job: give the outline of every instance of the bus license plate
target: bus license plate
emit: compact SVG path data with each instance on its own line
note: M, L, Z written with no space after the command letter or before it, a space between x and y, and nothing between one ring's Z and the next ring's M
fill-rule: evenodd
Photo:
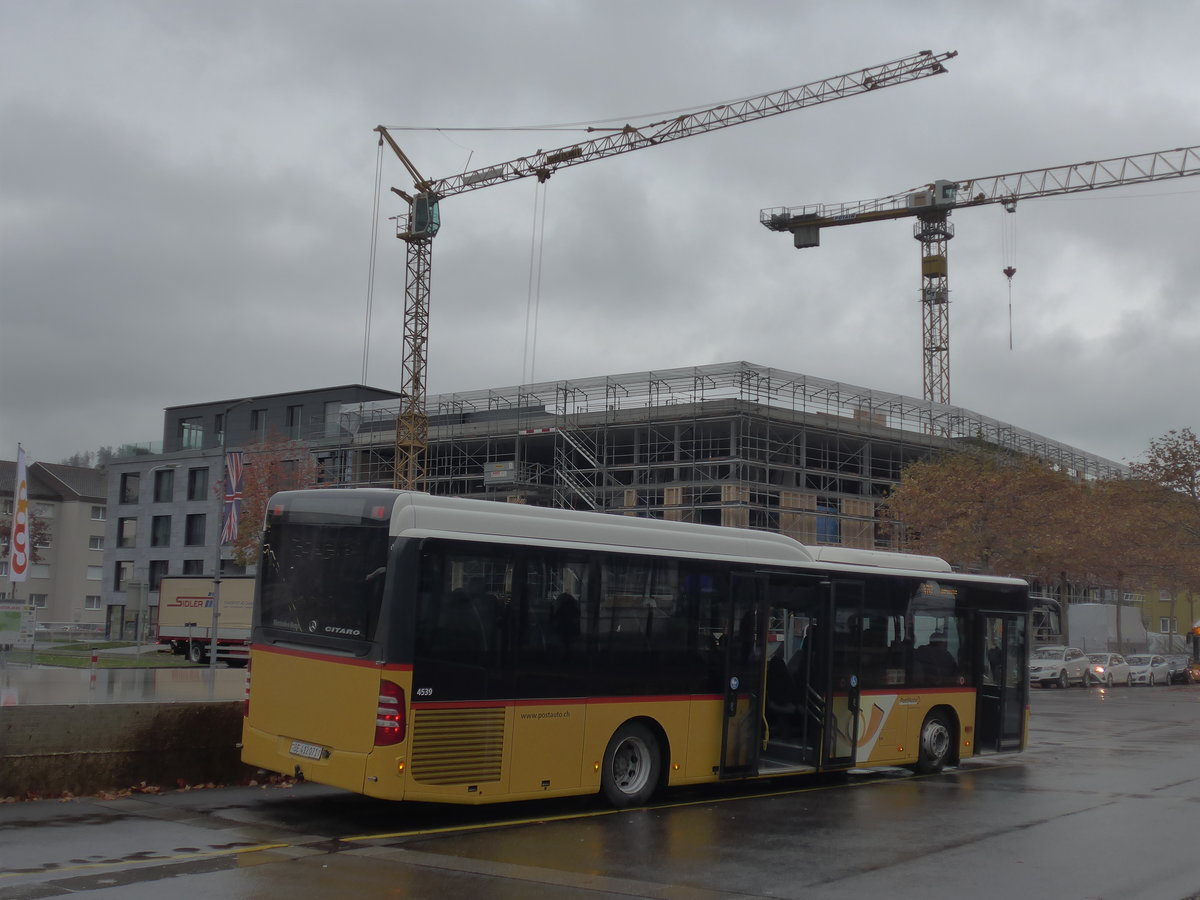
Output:
M322 747L297 740L295 740L291 743L290 752L291 754L315 760L321 760L324 756L324 751Z

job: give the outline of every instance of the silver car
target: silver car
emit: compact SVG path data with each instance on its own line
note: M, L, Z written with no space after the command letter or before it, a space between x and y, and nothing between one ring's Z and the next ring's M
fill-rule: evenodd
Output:
M1163 656L1139 654L1126 657L1130 667L1131 684L1145 684L1151 686L1158 684L1169 684L1169 669L1167 661Z
M1035 648L1030 654L1029 677L1031 684L1040 684L1043 688L1053 684L1063 689L1072 683L1087 687L1089 683L1089 669L1090 661L1083 651L1077 648L1052 645Z
M1109 687L1116 685L1130 686L1130 668L1124 657L1115 653L1095 653L1089 655L1089 678L1091 683Z

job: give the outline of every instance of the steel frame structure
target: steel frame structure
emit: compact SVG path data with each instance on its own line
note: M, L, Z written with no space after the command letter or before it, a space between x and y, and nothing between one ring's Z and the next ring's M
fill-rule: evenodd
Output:
M811 543L833 542L866 547L892 545L877 515L878 502L906 463L971 444L1036 456L1080 479L1123 477L1128 471L1120 464L970 410L744 362L558 381L432 396L428 403L429 441L428 487L435 492L783 531ZM324 448L347 460L345 485L379 485L390 481L397 402L383 401L344 409L343 437Z

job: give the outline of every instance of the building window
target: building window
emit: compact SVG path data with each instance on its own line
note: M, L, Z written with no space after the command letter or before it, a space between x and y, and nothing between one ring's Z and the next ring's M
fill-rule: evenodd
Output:
M48 564L34 563L30 565L30 577L44 579L51 577L51 568Z
M207 499L208 481L208 476L209 472L208 468L190 468L188 474L188 487L187 499L190 501L199 501Z
M165 560L150 560L148 571L149 583L149 590L154 591L159 591L162 578L168 574L169 566L169 561Z
M9 573L9 559L7 551L5 551L2 558L0 558L0 576L7 576ZM4 596L1 592L0 596Z
M185 528L185 545L190 546L203 546L205 542L206 520L206 514L189 514L186 519Z
M102 580L102 566L87 566L86 575L87 580L92 581L98 581Z
M7 516L11 516L14 512L14 501L11 499L0 500L0 514Z
M139 495L140 473L122 473L120 481L120 485L119 502L126 504L138 503Z
M303 405L291 405L286 408L286 426L288 438L296 439L302 437Z
M1165 634L1176 634L1177 622L1176 617L1160 617L1160 633Z
M187 575L204 575L204 560L200 559L189 559L183 561L183 565L182 574Z
M826 544L841 544L841 521L839 517L839 504L836 498L824 498L817 499L816 534L817 543Z
M118 519L117 538L117 546L121 548L131 548L136 546L137 522L136 517L122 517Z
M84 602L84 610L99 610L102 608L100 595L86 595Z
M155 472L154 495L154 501L160 503L171 502L173 498L174 469L163 469Z
M180 449L201 449L203 442L203 425L201 417L192 417L179 420L178 431Z
M167 515L161 515L152 517L151 547L169 547L171 536L171 516Z
M91 520L96 521L105 521L107 517L106 514L106 506L91 506Z
M216 413L214 419L214 439L217 444L225 442L225 413Z
M124 591L131 580L133 576L133 561L119 561L114 564L114 576L113 587L115 591Z
M250 426L251 438L259 440L264 440L266 435L267 413L267 409L253 409L250 415Z
M33 502L30 506L33 516L44 519L54 518L55 509L52 504L41 502Z
M97 550L102 551L104 548L104 535L89 535L89 550Z
M35 547L39 549L50 549L52 546L52 534L46 532L38 537Z
M47 607L48 595L43 593L30 594L29 601L30 605L38 609L43 609Z

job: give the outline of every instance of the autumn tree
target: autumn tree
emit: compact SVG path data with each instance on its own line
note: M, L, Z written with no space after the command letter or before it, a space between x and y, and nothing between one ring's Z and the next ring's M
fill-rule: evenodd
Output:
M1055 581L1062 577L1062 563L1071 531L1071 512L1079 503L1079 486L1066 475L1035 458L972 447L909 465L886 502L886 513L900 524L902 549L940 556L959 568L993 574L1017 574Z
M29 525L28 538L30 563L37 563L42 562L42 557L38 550L39 546L45 546L49 544L51 537L51 529L47 520L33 513L31 508L28 521ZM10 515L1 517L0 526L0 550L3 554L3 558L7 561L11 550L11 534L13 522L13 517Z
M1200 439L1190 427L1169 431L1161 437L1150 441L1144 460L1131 465L1131 473L1144 484L1147 501L1144 511L1156 557L1162 557L1161 570L1156 573L1155 584L1170 590L1175 597L1188 604L1189 623L1196 621L1200 606Z
M1171 430L1161 437L1151 440L1144 461L1131 464L1131 471L1137 477L1188 496L1194 501L1200 501L1200 439L1189 426L1179 430Z
M275 492L313 487L317 477L317 466L304 442L287 439L273 432L263 442L243 447L243 489L238 534L232 545L234 559L243 566L256 562L261 542L261 529L268 500ZM216 489L219 495L225 495L223 481Z

